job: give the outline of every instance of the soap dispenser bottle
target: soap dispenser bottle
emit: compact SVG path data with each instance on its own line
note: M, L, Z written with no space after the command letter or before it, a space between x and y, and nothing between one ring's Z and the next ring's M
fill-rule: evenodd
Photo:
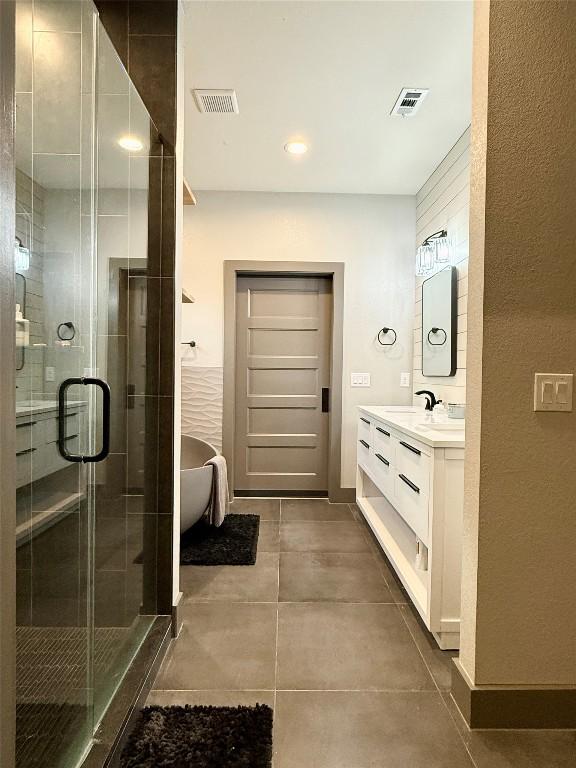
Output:
M446 408L442 400L438 400L432 411L432 423L440 423L448 421L448 413Z
M16 347L25 347L29 345L29 321L23 317L20 304L16 304L16 312L15 316L16 324Z

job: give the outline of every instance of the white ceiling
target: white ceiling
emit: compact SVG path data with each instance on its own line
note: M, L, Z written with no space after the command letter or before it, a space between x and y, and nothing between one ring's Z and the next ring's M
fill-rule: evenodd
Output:
M468 0L301 2L252 1L202 2L186 0L184 30L186 50L185 175L193 189L214 190L414 194L470 123L471 83L472 3ZM194 88L235 88L239 103L240 115L200 115L190 90ZM390 112L403 86L430 88L430 93L415 118L391 117ZM304 157L290 156L282 149L287 139L304 138L311 148Z

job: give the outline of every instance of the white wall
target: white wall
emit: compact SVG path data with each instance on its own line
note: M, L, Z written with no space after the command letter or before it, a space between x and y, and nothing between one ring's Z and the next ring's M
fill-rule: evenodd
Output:
M218 441L221 437L221 374L223 362L223 261L228 260L340 261L345 263L342 474L342 487L355 486L356 428L356 404L404 404L411 401L411 389L399 387L400 372L411 370L413 348L415 201L413 196L364 196L350 195L198 192L198 206L185 208L184 226L183 286L195 297L196 303L182 306L182 340L196 340L196 349L183 348L182 389L182 430ZM377 331L385 325L395 327L399 340L393 348L382 347L376 341ZM351 371L372 373L372 385L370 389L350 388L349 384Z
M428 179L416 196L416 248L430 235L442 229L447 229L452 243L452 264L457 267L458 281L458 324L457 347L457 371L454 377L427 377L422 375L422 277L416 277L414 337L414 391L421 389L430 389L445 402L466 403L467 296L468 292L468 246L470 179L470 129L468 129ZM422 398L414 396L414 403L422 402Z

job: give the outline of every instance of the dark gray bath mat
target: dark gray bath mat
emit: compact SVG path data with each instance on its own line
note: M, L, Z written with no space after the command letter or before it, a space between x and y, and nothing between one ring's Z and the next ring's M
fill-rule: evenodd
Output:
M172 768L270 768L272 755L272 708L258 704L254 706L225 707L203 706L152 706L144 709L122 753L121 768L158 768L163 765Z
M181 536L180 565L193 565L206 566L229 565L239 566L246 565L254 565L256 560L260 519L258 515L246 514L228 514L219 529L203 521L199 522ZM133 562L138 564L143 562L143 555L141 552Z
M227 565L253 565L256 560L260 516L249 514L228 514L221 526L217 528L201 521L181 536L181 544L180 561L181 565L202 565L206 566Z

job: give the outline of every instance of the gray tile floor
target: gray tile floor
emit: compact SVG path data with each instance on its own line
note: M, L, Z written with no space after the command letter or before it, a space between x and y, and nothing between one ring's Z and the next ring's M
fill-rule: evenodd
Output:
M420 621L354 505L330 504L323 500L238 499L233 503L233 513L259 513L261 521L258 555L255 567L181 567L183 630L169 650L148 700L152 704L204 704L223 705L265 703L274 708L274 768L549 768L573 768L576 763L576 731L525 731L469 732L449 698L451 654L440 650Z

